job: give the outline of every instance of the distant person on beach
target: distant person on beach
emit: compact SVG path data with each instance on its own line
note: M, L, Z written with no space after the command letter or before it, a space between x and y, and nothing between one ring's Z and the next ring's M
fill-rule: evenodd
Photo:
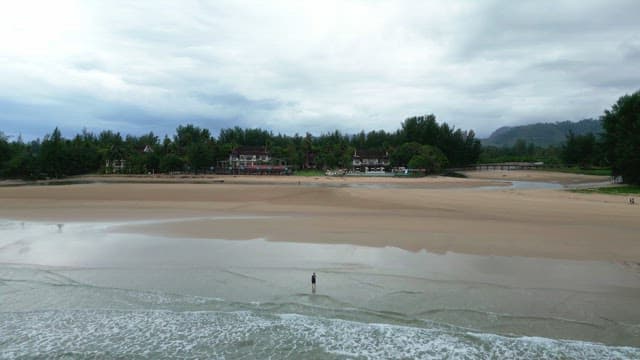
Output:
M315 272L314 272L311 277L312 291L313 292L315 293L316 289L317 276Z

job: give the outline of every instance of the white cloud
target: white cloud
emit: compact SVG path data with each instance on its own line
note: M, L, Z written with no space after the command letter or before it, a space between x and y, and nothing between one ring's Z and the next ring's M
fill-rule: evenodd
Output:
M416 1L335 1L307 2L291 1L154 1L144 2L94 1L14 2L2 5L0 13L0 105L12 110L0 115L4 132L20 132L26 120L33 132L40 126L42 134L61 124L72 133L85 126L89 128L117 126L120 131L170 133L177 125L190 121L214 130L235 125L263 127L287 133L310 131L396 129L407 116L430 113L459 128L471 128L483 136L499 126L532 121L576 120L598 115L624 93L634 91L640 77L636 68L639 26L634 16L640 8L636 1L520 3L461 1L451 3Z

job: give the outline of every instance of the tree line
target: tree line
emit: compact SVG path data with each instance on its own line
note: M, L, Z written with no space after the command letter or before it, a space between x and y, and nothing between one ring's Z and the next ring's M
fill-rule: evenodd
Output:
M219 161L226 160L233 149L242 146L264 146L273 157L285 160L292 170L312 167L318 169L349 168L355 150L365 150L388 154L392 165L425 169L430 173L437 173L446 168L461 167L478 163L518 161L541 161L548 165L589 167L610 167L612 176L623 176L625 182L640 184L640 91L622 97L599 118L605 131L601 134L576 135L569 131L564 145L542 147L520 140L510 147L482 146L472 130L456 129L446 123L437 123L435 115L417 116L406 119L396 131L388 132L383 130L346 134L337 130L316 136L310 134L289 136L258 128L243 129L239 127L222 129L215 138L209 130L190 124L178 127L172 138L166 135L161 139L152 132L141 136L125 135L109 130L95 134L85 130L69 139L64 138L57 127L43 138L28 142L18 139L11 141L0 131L0 177L32 179L43 178L57 178L73 175L103 172L107 160L126 160L126 172L135 174L165 172L183 172L200 173L213 171Z
M346 134L337 130L316 136L310 134L289 136L258 128L245 129L238 127L221 129L217 138L207 129L190 124L178 126L174 135L160 138L152 132L141 136L125 135L109 130L95 134L86 130L68 139L62 136L60 130L56 128L41 139L25 142L19 138L11 141L0 132L0 177L34 179L41 178L59 178L73 175L104 172L107 161L126 160L126 173L133 174L179 172L204 173L214 171L219 161L227 160L232 150L242 146L265 147L274 158L282 159L294 170L312 167L321 169L350 167L354 152L362 150L388 154L393 166L412 166L436 172L448 166L461 166L474 163L478 160L481 149L480 143L472 130L466 131L452 127L445 123L439 124L434 115L407 118L401 125L401 128L391 133L383 130Z
M585 168L611 168L611 176L622 176L625 183L640 184L640 90L632 94L620 97L616 103L601 116L599 120L602 124L603 132L598 134L590 133L577 135L570 131L565 135L566 139L562 146L554 146L540 147L520 139L512 146L499 147L493 146L484 146L479 157L479 162L484 163L516 161L542 161L548 165L556 165Z

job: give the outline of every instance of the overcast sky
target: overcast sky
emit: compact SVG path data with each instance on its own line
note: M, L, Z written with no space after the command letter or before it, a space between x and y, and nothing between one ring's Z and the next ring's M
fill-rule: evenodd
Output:
M114 1L0 1L0 132L31 139L50 133L57 125L68 138L85 128L94 131L109 129L131 134L153 133L172 136L177 125L190 123L210 129L214 134L226 127L258 127L289 134L310 132L315 135L336 129L350 133L380 129L394 130L409 116L434 113L439 121L464 129L474 129L480 138L501 126L598 117L622 95L640 90L640 1L375 1L271 1Z

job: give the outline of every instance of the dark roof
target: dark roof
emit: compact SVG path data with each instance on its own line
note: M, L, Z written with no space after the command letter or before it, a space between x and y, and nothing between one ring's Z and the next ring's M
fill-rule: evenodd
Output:
M384 159L389 157L388 152L375 150L356 150L353 156L355 158L375 158L380 159L380 158Z
M233 155L267 155L269 154L265 147L264 146L260 147L242 146L234 149L232 152Z

